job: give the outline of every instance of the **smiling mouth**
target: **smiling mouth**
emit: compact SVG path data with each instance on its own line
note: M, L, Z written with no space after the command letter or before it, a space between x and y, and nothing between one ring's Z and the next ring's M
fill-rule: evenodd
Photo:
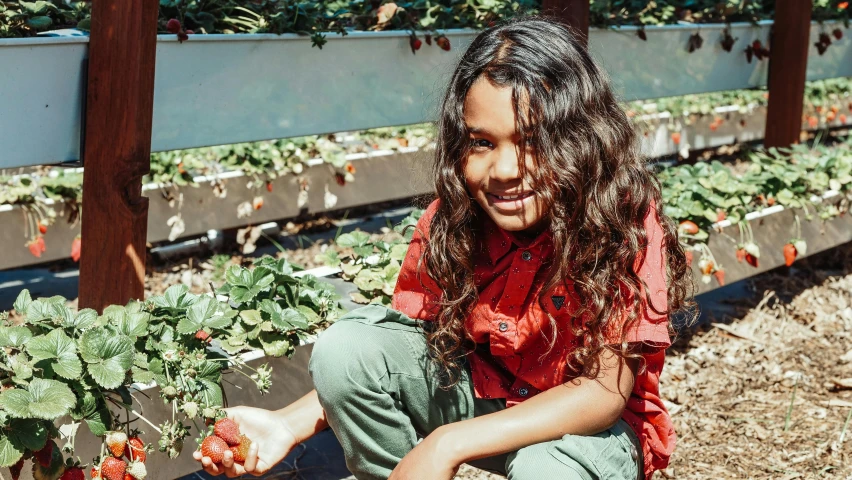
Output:
M523 192L523 193L508 195L504 195L488 194L498 200L505 201L513 201L520 200L524 199L533 195L533 192Z

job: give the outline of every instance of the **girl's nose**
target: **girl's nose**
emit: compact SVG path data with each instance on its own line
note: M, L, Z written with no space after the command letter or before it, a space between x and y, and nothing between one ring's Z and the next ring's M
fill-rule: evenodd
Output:
M492 177L496 180L503 182L513 181L520 178L520 171L518 153L516 148L512 147L498 149L493 166L492 167Z

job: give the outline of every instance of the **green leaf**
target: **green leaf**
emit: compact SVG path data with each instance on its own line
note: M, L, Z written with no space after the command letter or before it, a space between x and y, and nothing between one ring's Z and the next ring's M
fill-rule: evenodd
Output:
M108 389L114 389L121 385L125 376L125 372L131 368L134 358L133 342L129 337L122 335L113 335L102 329L95 329L85 332L80 341L80 352L84 361L88 363L88 371L99 385Z
M48 430L44 421L33 419L12 419L10 424L12 435L22 446L32 451L37 451L44 447L47 441Z
M142 384L147 385L154 381L155 375L149 371L135 366L132 369L132 377L134 382Z
M5 431L0 430L0 467L9 467L15 464L24 454L24 446L15 441L7 435Z
M33 334L28 328L20 326L15 326L13 327L0 327L0 346L5 347L12 347L20 350L33 336Z
M0 396L0 406L14 417L21 418L36 418L48 420L53 420L66 414L76 403L76 398L71 390L64 384L58 381L36 378L31 381L27 390L18 388L4 391Z
M14 310L20 314L25 314L30 303L32 303L32 299L29 290L23 289L19 294L13 305Z
M252 326L260 324L262 320L260 312L256 310L244 310L239 313L240 318L248 325Z
M202 387L198 394L199 398L205 403L209 405L222 406L223 404L223 396L221 388L218 383L202 378L197 380Z
M70 325L66 325L72 327L73 327L79 330L83 330L89 328L94 325L97 320L98 316L97 312L92 309L82 309L75 315L73 320Z
M26 19L26 22L28 26L34 29L39 30L45 30L51 27L53 23L51 18L48 16L37 16Z
M78 358L74 341L65 334L63 330L59 329L54 329L49 334L33 338L27 345L26 350L32 357L35 361L48 360L56 360L51 365L55 373L60 376L67 379L75 379L80 377L82 373L82 364Z
M337 237L335 242L338 246L346 248L349 247L363 246L367 242L369 241L369 236L364 233L359 231L349 233L345 233ZM363 238L366 237L366 240Z
M265 354L274 357L280 357L286 355L291 348L290 343L286 338L282 338L280 334L273 334L264 332L260 336L260 340Z

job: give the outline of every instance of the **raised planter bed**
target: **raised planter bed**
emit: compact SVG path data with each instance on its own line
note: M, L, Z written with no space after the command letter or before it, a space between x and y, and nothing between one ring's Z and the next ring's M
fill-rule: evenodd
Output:
M406 32L354 32L344 37L332 35L321 51L310 47L310 38L296 35L198 35L180 44L172 34L158 37L152 142L152 151L158 151L415 123L433 119L441 94L455 61L477 32L467 29L446 31L453 47L449 53L432 46L411 54ZM0 110L2 117L0 167L38 165L79 159L80 108L83 98L83 61L86 57L87 37L0 40L0 64L15 66L0 79ZM732 35L738 39L731 53L722 51L719 40L724 24L700 25L705 46L691 54L686 51L687 39L700 27L675 25L645 28L648 41L638 39L636 26L607 30L591 29L590 49L611 75L615 86L626 101L759 86L766 84L767 61L747 61L741 49L754 39L767 40L771 21L758 24L732 24ZM811 55L814 66L809 71L809 80L852 74L845 60L849 39L835 42L823 56Z
M179 213L185 226L181 236L191 236L205 233L212 229L217 230L259 224L309 213L359 206L385 201L405 198L430 192L432 188L426 173L431 163L431 151L412 148L402 148L399 152L377 151L370 154L354 154L347 157L357 169L356 180L341 187L336 181L333 170L328 166L318 162L306 169L300 177L309 182L308 201L303 208L298 208L299 177L290 175L277 178L272 183L272 192L267 191L263 181L249 188L248 184L251 180L239 172L232 172L213 177L198 177L198 188L162 189L156 185L147 185L142 189L149 199L148 242L168 241L171 229L166 221ZM70 257L70 243L80 231L80 225L70 225L59 218L45 237L47 251L39 258L34 258L24 246L26 242L24 213L20 207L5 205L0 207L0 239L10 247L0 258L0 269L16 268ZM264 198L264 206L247 217L238 217L238 206L259 195ZM225 198L215 196L209 182L219 179L227 190ZM335 206L327 207L324 200L326 187L337 199ZM164 195L174 198L183 196L182 203L175 199L173 207ZM61 217L62 207L56 204L57 212Z

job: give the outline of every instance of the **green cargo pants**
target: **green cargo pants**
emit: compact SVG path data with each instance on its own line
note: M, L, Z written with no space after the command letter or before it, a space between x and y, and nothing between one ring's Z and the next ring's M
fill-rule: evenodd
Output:
M433 364L428 361L425 337L417 322L399 312L379 305L370 305L348 313L320 335L314 347L309 367L318 395L331 427L343 448L348 469L359 479L386 479L401 459L424 437L440 426L505 409L505 399L475 399L468 369L456 387L448 391L439 388ZM508 476L509 480L637 479L642 477L638 441L627 423L621 419L613 428L593 436L567 435L558 440L532 445L511 453L471 462L474 466Z

